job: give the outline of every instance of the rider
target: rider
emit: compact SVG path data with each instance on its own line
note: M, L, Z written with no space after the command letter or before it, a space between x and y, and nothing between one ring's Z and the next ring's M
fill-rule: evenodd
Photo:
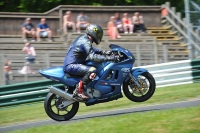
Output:
M70 46L66 55L64 62L64 70L67 74L76 75L84 75L81 81L77 84L77 88L76 88L78 91L77 96L78 96L84 100L88 99L89 97L84 94L83 95L83 90L87 85L90 82L95 78L96 74L96 68L92 66L88 66L84 65L84 63L87 59L88 60L96 62L113 61L118 60L118 57L116 56L110 56L108 55L112 52L108 51L103 51L96 48L92 47L92 43L94 42L98 45L101 41L103 36L103 32L102 28L98 25L94 24L90 24L87 28L86 30L86 34L79 36Z

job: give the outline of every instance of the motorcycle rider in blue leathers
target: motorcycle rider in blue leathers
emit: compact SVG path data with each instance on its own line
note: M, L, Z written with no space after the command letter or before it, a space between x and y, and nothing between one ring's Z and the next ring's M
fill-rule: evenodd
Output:
M102 28L98 25L94 24L90 24L86 29L86 34L79 36L70 46L66 55L64 62L64 70L67 74L76 75L84 75L81 81L77 84L77 89L76 87L77 93L73 95L75 95L84 100L87 100L89 97L84 94L83 93L83 89L86 88L87 84L93 80L95 78L96 74L96 68L91 66L88 66L84 65L84 64L86 60L90 60L95 62L114 61L118 60L118 57L116 56L109 56L111 52L109 51L103 51L96 48L92 47L92 43L94 42L98 45L101 41L103 36L103 32Z

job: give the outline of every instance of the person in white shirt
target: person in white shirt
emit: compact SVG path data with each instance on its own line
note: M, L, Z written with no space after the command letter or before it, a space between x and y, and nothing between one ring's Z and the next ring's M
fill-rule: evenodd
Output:
M82 11L78 17L77 15L77 32L80 33L80 29L82 28L86 29L87 27L88 25L89 27L88 18L85 14L84 16L84 14Z
M25 45L22 50L22 51L26 53L25 57L26 61L27 61L25 65L22 69L18 71L20 74L30 74L30 73L34 74L36 72L33 72L30 66L30 64L33 64L35 60L36 56L36 53L34 47L28 42L26 43L25 44Z

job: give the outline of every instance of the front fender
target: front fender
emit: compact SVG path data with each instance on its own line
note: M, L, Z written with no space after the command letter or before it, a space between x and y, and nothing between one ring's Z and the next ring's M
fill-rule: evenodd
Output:
M141 68L134 68L136 69L132 69L130 73L135 77L136 81L138 80L138 76L142 74L142 73L149 72L145 69ZM130 79L130 75L129 77L128 75L125 81L126 82Z

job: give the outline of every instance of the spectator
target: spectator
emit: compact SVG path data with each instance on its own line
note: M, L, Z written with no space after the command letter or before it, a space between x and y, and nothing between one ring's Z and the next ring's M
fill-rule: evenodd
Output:
M128 29L129 31L129 33L132 34L133 32L133 24L131 22L131 18L128 18L128 13L124 13L124 18L123 16L122 21L124 29L124 33L127 34L128 34Z
M24 41L26 42L27 40L27 35L30 35L32 37L32 41L35 41L35 31L34 26L31 22L31 18L26 18L25 23L23 23L22 29L22 33Z
M121 32L125 32L123 30L122 20L121 22L120 14L119 13L115 13L115 23L118 30L118 32L123 33Z
M33 64L35 60L36 56L36 53L34 48L28 41L23 48L22 51L26 52L26 57L25 55L26 61L27 61L25 66L18 72L22 74L27 74L31 73L34 74L34 73L31 68L30 65L31 64Z
M121 38L121 37L118 32L117 28L114 22L115 21L115 17L113 15L112 17L111 15L110 20L107 25L108 31L108 33L111 39Z
M10 83L8 82L11 80L13 80L13 78L11 68L11 64L10 66L11 62L9 60L5 60L4 69L5 77L5 81L6 85Z
M64 14L63 21L64 21L63 26L64 29L63 30L65 34L67 33L67 29L70 28L74 29L73 30L74 33L76 29L75 30L75 25L74 21L72 21L71 15L71 11L68 11L67 11L65 16Z
M134 13L134 16L132 17L132 21L134 25L134 32L136 32L136 28L140 28L144 34L145 30L145 28L143 18L143 16L139 15L139 12Z
M43 18L41 20L41 24L40 22L37 26L37 41L40 41L40 37L47 37L48 35L49 41L50 42L52 42L51 36L52 38L52 33L47 23L46 24L46 20L47 19Z
M78 17L77 15L77 32L80 33L80 29L87 29L85 28L89 25L88 21L88 17L85 15L84 14L82 11Z

